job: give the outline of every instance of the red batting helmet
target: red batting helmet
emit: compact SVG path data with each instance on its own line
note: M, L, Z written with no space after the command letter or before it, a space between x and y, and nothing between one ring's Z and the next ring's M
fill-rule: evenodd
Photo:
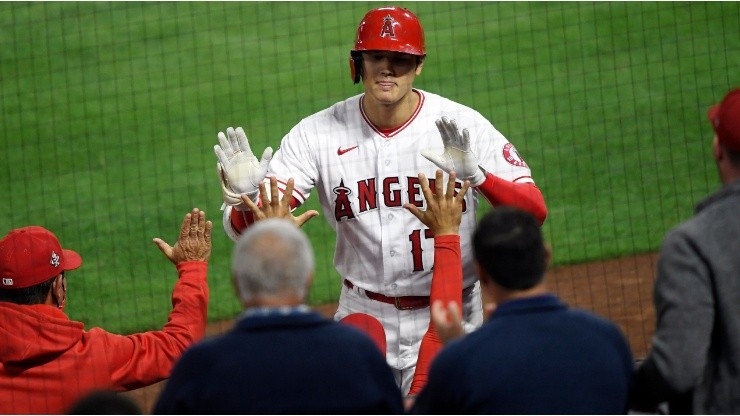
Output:
M421 57L425 56L425 48L424 31L416 15L404 8L394 6L390 7L382 7L371 10L365 15L358 27L355 43L350 55L350 61L351 75L354 83L359 83L362 67L361 52L375 50L401 52Z

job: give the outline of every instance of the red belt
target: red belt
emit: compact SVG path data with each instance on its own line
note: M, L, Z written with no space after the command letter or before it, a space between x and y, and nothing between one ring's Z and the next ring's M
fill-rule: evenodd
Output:
M391 297L368 291L364 291L365 295L370 299L381 302L394 305L398 310L410 310L424 308L429 306L430 298L429 296L413 296ZM350 289L354 289L354 284L345 278L343 282L346 287Z

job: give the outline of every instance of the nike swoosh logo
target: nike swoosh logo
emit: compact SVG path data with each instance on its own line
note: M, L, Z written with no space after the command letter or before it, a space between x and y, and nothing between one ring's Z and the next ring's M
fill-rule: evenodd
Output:
M358 146L354 146L349 148L343 149L340 146L337 151L337 155L341 156L342 155L348 152L357 148L358 148Z

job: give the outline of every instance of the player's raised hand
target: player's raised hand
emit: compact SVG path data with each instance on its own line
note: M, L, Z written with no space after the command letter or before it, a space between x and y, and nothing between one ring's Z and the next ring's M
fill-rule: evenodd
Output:
M479 162L478 158L471 149L469 131L465 128L460 132L454 120L448 120L445 116L435 121L444 145L444 150L442 154L437 154L431 149L423 149L420 153L426 158L447 172L456 171L459 177L465 180L469 180L472 186L480 186L485 180L485 175L479 167Z
M229 127L224 135L223 131L217 134L219 144L214 146L214 151L218 159L218 170L224 194L224 200L227 204L237 206L241 204L239 194L247 194L255 202L257 198L259 185L264 180L273 152L272 147L267 147L263 152L261 160L258 160L252 151L245 133L242 127L233 128Z
M192 261L208 261L211 253L211 245L212 221L206 221L205 212L201 211L195 207L191 212L187 213L184 217L179 235L178 240L173 247L158 237L152 240L171 262L176 265L183 262Z
M294 186L294 179L290 178L287 183L285 191L281 197L276 177L270 177L270 195L268 195L264 181L259 184L259 189L261 205L259 206L254 202L245 194L241 195L241 200L253 214L255 222L269 218L282 218L293 221L294 224L299 227L312 218L319 215L318 211L314 210L309 210L298 216L292 216L291 202Z
M459 192L455 195L455 186L456 172L451 170L446 186L444 183L442 170L436 170L435 191L433 193L430 187L429 182L424 174L420 173L419 178L427 207L425 211L421 210L413 204L408 203L403 206L420 220L425 225L434 232L434 236L454 234L458 234L459 227L462 215L462 206L464 197L470 186L470 181L465 181Z

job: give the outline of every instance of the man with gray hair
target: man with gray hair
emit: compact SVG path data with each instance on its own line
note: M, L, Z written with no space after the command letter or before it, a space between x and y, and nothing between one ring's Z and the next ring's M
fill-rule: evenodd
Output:
M219 337L202 342L186 352L175 368L154 409L157 414L193 413L200 414L317 414L403 414L402 396L382 353L369 337L356 328L329 320L312 311L304 303L313 277L314 255L307 236L291 222L280 218L267 218L253 225L239 239L233 252L232 275L235 289L244 309L233 330Z
M313 278L314 262L313 250L305 234L286 221L271 219L259 222L256 226L257 230L253 233L249 233L237 242L232 262L232 274L238 295L244 308L267 307L298 307L302 304Z

